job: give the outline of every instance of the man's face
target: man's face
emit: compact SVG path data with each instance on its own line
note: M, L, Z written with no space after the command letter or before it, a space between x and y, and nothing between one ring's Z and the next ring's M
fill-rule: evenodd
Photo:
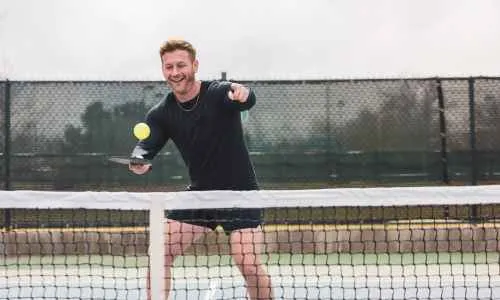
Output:
M192 87L195 80L195 74L198 68L198 61L193 59L187 51L181 50L176 50L173 52L167 52L162 55L162 71L165 79L170 87L175 93L180 95L188 93Z

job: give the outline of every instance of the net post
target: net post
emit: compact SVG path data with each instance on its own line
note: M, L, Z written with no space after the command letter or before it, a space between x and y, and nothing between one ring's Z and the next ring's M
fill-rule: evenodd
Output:
M164 275L164 254L165 250L164 245L164 211L165 209L162 197L156 197L151 196L150 200L151 202L149 214L149 252L150 288L151 300L164 300L167 298L165 294Z

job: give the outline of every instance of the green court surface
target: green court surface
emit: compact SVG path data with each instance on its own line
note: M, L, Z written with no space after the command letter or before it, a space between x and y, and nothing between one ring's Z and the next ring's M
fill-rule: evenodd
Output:
M499 262L500 254L495 252L461 253L434 253L348 254L309 254L305 255L273 254L263 257L272 278L276 299L475 299L489 299L500 298L500 271ZM76 256L32 256L1 258L0 263L0 299L145 299L146 289L147 256ZM181 256L176 259L173 271L174 279L171 299L245 299L244 281L228 255L213 255L209 256Z
M472 252L468 253L454 252L438 252L434 253L401 253L355 254L341 253L319 254L291 254L287 253L263 255L261 260L268 265L409 265L432 264L494 264L500 262L500 252ZM54 267L63 266L93 265L105 267L136 268L148 267L148 256L73 255L71 256L38 256L0 257L0 269L25 268L31 268L35 266L50 266ZM218 255L202 256L188 255L176 258L174 267L215 266L223 266L233 264L230 255Z

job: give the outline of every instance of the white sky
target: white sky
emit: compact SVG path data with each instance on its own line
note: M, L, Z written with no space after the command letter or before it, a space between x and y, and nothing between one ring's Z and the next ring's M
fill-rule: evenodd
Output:
M161 42L171 36L178 36L188 39L198 48L200 63L200 79L219 78L221 71L227 71L230 79L328 79L343 78L500 75L500 1L494 0L235 0L0 0L0 76L12 79L71 80L162 80L158 52Z

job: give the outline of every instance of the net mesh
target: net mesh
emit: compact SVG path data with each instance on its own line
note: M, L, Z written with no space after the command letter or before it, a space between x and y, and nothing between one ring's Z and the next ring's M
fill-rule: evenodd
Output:
M150 224L164 220L151 219L150 203L161 202L168 211L184 211L195 208L229 210L240 208L259 208L263 210L263 239L256 242L261 250L264 268L270 276L275 299L500 299L500 245L499 240L500 186L477 186L473 187L445 187L252 191L242 192L222 191L162 193L82 192L46 192L18 191L0 192L2 212L10 209L10 227L2 229L0 236L0 299L146 299L151 252L150 243L159 237L150 234ZM173 261L171 299L247 299L247 285L233 258L228 236L219 228L199 239ZM167 241L174 237L165 235Z

